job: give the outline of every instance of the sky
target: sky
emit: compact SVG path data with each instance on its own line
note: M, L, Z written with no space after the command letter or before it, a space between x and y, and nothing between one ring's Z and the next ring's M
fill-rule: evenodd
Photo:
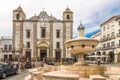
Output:
M52 14L55 17L62 20L63 10L64 12L68 5L71 11L73 11L74 21L73 27L74 37L77 33L77 28L79 25L81 20L85 29L85 33L86 35L91 33L97 30L100 30L100 26L98 26L113 16L118 15L120 15L120 0L0 0L0 37L3 36L12 36L13 28L12 20L13 10L14 10L18 7L21 6L26 15L27 19L28 19L32 16L41 14L39 13L44 10L50 15Z

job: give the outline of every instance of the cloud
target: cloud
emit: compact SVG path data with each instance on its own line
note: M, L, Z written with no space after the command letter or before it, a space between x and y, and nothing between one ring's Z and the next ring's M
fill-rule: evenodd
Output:
M68 5L70 9L74 12L74 28L73 30L75 34L77 32L77 28L79 25L80 20L82 20L84 25L86 28L85 33L93 31L100 28L98 26L103 22L112 16L120 13L120 8L119 6L120 0L43 0L45 1L41 0L11 0L9 4L9 0L0 0L1 15L0 16L0 36L5 33L8 35L7 33L11 33L10 35L12 35L11 30L12 30L12 12L15 8L16 9L20 3L23 9L26 14L27 18L29 18L35 14L36 12L37 16L43 9L50 15L51 14L57 18L60 19L62 19L62 15L64 10L66 9L67 5Z

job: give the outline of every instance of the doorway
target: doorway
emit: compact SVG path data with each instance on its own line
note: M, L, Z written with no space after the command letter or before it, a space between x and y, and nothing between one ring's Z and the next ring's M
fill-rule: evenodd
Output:
M26 61L31 61L31 51L26 51Z
M40 50L40 59L42 62L44 58L45 60L47 57L47 50Z
M8 56L6 55L4 55L4 61L7 62Z
M114 62L114 52L111 51L109 54L109 62Z
M60 62L61 56L60 52L56 52L56 61L59 62Z

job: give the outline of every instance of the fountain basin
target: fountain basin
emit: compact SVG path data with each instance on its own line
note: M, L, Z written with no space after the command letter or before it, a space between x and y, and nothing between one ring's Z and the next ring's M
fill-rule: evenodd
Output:
M72 39L68 41L65 42L65 44L69 52L72 54L80 53L80 54L84 53L83 54L91 52L93 52L96 46L98 45L99 41L94 39L90 39L83 37L82 38Z
M104 66L100 66L92 65L90 66L60 66L60 70L56 71L48 72L44 74L43 73L43 78L46 80L79 80L79 78L89 78L90 75L103 75L104 73Z
M42 75L45 80L79 80L79 75L77 74L68 74L64 73L61 71L52 71L54 72L49 72Z

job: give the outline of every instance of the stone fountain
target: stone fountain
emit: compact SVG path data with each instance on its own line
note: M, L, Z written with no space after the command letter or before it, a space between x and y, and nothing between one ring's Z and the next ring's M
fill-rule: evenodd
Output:
M98 45L99 41L94 39L84 37L84 28L82 24L81 22L78 28L78 38L69 40L65 42L66 47L71 54L76 54L77 52L78 56L78 63L77 61L74 65L70 65L64 66L63 65L58 67L59 69L57 71L53 71L49 72L43 74L44 79L47 80L80 80L77 78L87 78L91 75L103 75L104 73L104 68L103 66L93 65L85 65L84 58L84 54L86 54L94 51L96 46Z
M68 50L71 54L76 54L77 52L78 56L78 62L74 64L77 65L84 65L84 55L85 53L89 53L94 51L96 46L98 45L99 41L95 39L88 38L84 37L84 28L81 22L80 25L78 27L78 38L69 40L65 42L65 44Z

